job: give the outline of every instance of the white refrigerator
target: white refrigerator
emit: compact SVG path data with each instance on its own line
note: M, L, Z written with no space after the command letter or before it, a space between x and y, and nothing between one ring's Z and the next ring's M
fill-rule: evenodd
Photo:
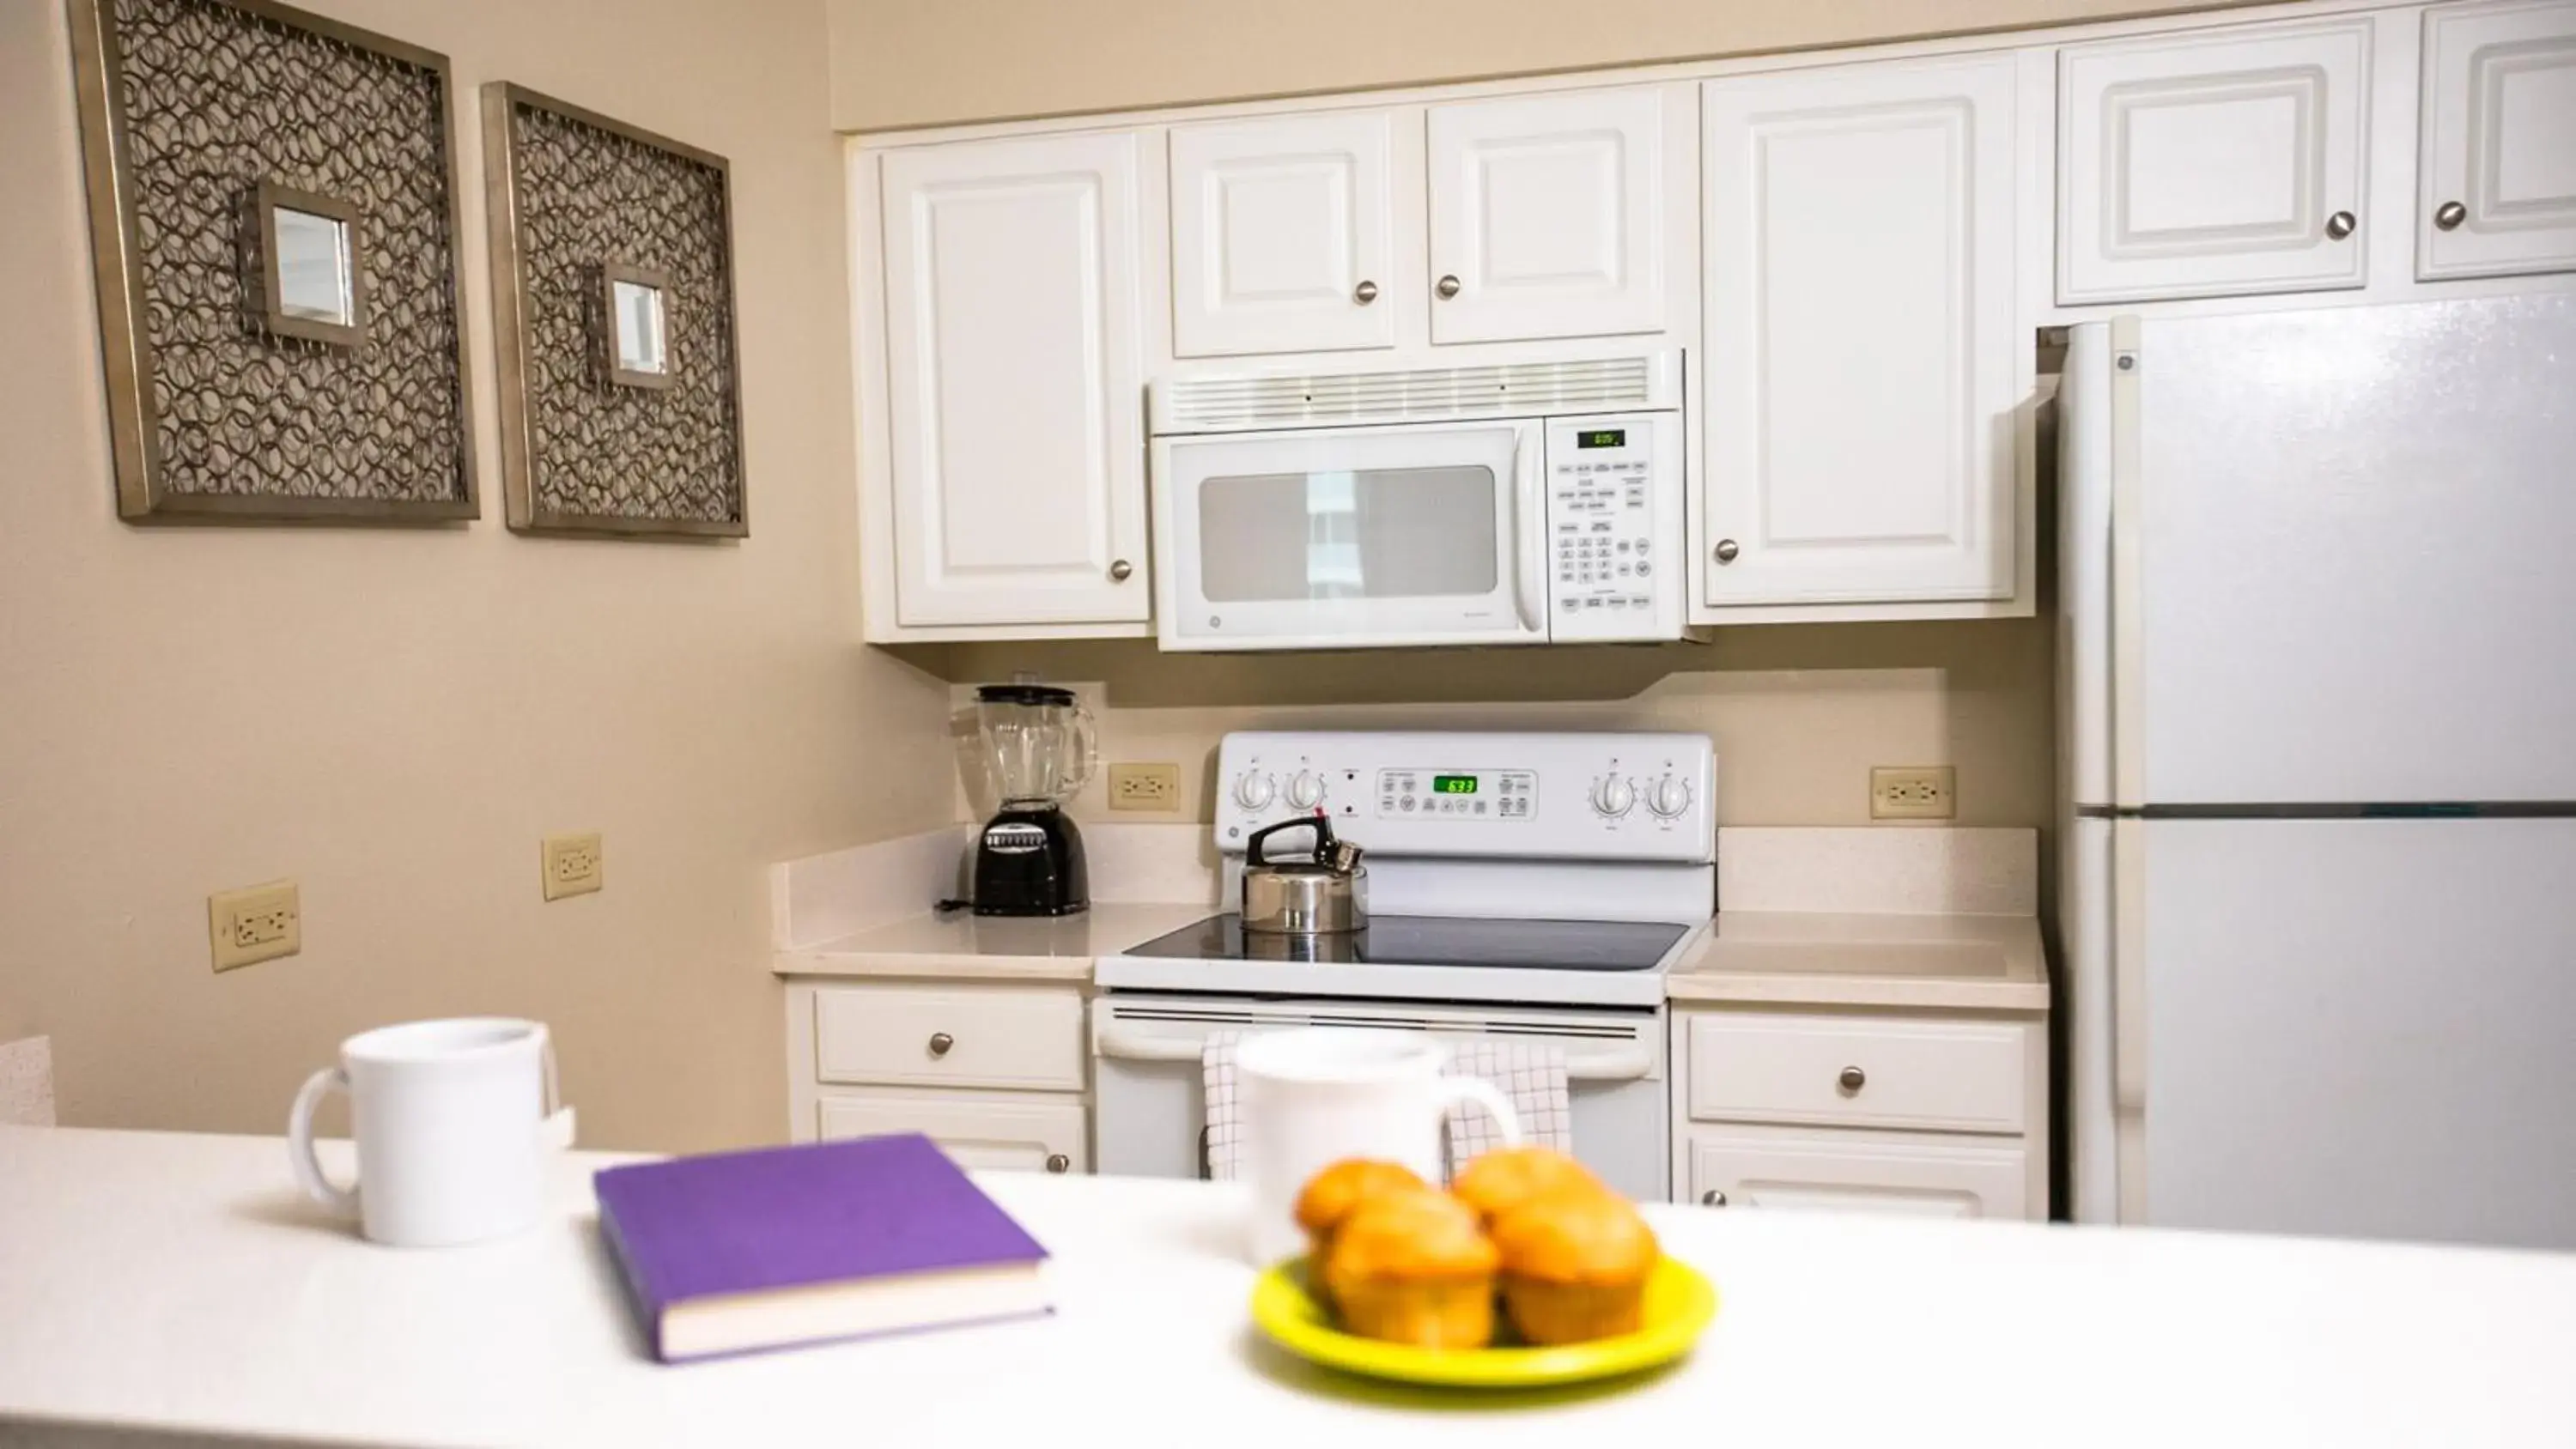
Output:
M2089 324L2074 328L2060 391L2061 910L2074 1215L2078 1220L2576 1249L2576 295Z

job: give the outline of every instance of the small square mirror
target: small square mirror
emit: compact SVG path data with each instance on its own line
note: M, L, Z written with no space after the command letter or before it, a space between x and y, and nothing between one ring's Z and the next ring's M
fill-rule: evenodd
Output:
M673 381L668 344L667 308L671 290L667 276L655 271L612 263L602 267L605 334L600 340L609 380L620 385L649 388L669 388Z
M358 213L352 204L262 181L248 198L245 220L245 280L255 320L269 334L355 347L364 337L365 284L359 264Z

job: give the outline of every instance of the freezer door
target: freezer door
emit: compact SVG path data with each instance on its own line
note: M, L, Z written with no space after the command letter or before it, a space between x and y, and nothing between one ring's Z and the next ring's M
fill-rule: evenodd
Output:
M2576 819L2123 821L2143 841L2141 947L2146 1028L2144 1189L2147 1221L2160 1225L2576 1249Z
M2576 615L2576 296L2551 295L2144 322L2136 367L2140 462L2134 495L2114 511L2121 527L2136 518L2137 610L2116 607L2118 684L2120 803L2134 806L2576 800L2576 655L2567 632Z

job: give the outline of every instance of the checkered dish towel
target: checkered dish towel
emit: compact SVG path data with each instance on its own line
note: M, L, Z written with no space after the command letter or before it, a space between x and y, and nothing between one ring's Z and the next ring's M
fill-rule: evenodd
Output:
M1495 1085L1512 1102L1526 1141L1571 1154L1574 1150L1567 1074L1562 1049L1552 1043L1478 1037L1449 1040L1452 1056L1443 1074L1478 1076ZM1213 1031L1203 1043L1202 1066L1205 1113L1202 1164L1204 1175L1219 1181L1237 1180L1243 1168L1244 1137L1234 1056L1244 1032ZM1451 1172L1504 1143L1497 1122L1480 1108L1469 1106L1449 1116L1447 1131L1448 1158Z

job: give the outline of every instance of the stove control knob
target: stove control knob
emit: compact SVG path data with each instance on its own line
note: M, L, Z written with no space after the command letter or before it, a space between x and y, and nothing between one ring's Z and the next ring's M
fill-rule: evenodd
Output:
M1648 793L1647 806L1657 818L1670 819L1680 816L1690 808L1691 792L1688 782L1677 776L1667 775L1657 781Z
M1326 788L1323 778L1311 772L1301 771L1290 780L1287 789L1287 802L1297 810L1310 810L1322 802Z
M1631 781L1619 776L1607 776L1597 782L1592 793L1591 802L1598 815L1614 819L1625 816L1635 804L1635 791Z
M1273 777L1255 771L1244 774L1237 782L1233 791L1236 802L1244 809L1257 811L1269 805L1276 796L1276 784Z

